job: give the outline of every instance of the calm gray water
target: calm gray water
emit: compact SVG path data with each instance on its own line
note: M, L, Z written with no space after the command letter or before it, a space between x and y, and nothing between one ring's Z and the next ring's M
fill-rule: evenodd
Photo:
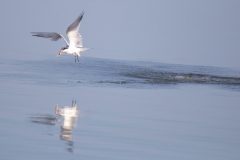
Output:
M156 87L163 84L187 84L191 83L196 84L213 84L221 86L225 86L238 88L240 85L240 71L237 71L230 69L216 67L196 66L177 65L148 62L121 61L113 60L90 58L83 58L80 63L73 63L72 59L49 60L33 61L14 61L10 60L2 61L0 75L1 80L16 81L23 83L30 83L60 86L78 86L82 85L95 86L110 86L119 87L148 88L153 86Z
M182 159L217 159L239 159L240 139L239 110L240 98L240 72L235 70L217 67L193 66L166 64L147 62L121 61L83 57L79 63L74 63L72 59L32 60L0 60L0 100L1 104L0 121L1 130L0 135L0 158L5 160L40 159L136 159L167 159L171 160ZM76 116L69 113L64 116L56 113L55 106L72 108L72 100L76 100L79 112Z

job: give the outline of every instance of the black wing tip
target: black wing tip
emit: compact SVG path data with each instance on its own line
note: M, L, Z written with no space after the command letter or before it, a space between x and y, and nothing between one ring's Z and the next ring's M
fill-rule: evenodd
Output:
M32 36L39 37L39 35L37 33L31 32Z
M84 9L81 14L79 16L80 21L81 21L85 13Z
M31 36L41 37L39 34L39 32L29 32L33 35Z
M43 36L36 34L32 34L33 37L43 37Z

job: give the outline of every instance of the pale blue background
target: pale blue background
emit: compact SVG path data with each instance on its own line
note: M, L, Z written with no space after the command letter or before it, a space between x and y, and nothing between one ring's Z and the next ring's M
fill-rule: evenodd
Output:
M1 51L0 58L3 58L44 59L56 56L57 50L64 45L63 41L54 43L47 40L31 37L30 31L55 31L64 33L67 26L80 14L82 10L85 10L85 16L82 22L81 29L85 46L91 48L85 55L93 57L136 60L156 61L166 63L171 63L201 65L224 66L236 68L240 68L240 6L240 1L236 0L124 0L119 1L107 0L64 0L40 1L20 0L2 0L0 7L1 31L0 29L1 41Z

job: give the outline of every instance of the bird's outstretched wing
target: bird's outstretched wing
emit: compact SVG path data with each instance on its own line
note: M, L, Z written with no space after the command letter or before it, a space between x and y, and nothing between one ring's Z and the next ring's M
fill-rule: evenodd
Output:
M65 38L60 34L55 32L31 32L32 36L40 37L47 38L48 38L53 41L56 41L62 38L63 38L67 45L69 45Z
M68 37L69 41L69 45L72 46L79 47L83 47L82 38L81 34L79 32L80 25L80 21L82 20L84 13L83 11L82 14L68 27L66 33Z

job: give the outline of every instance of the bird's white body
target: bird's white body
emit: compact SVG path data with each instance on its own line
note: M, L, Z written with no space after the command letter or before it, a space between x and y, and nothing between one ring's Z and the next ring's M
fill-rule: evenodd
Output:
M72 55L76 56L80 56L81 50L81 48L79 48L72 46L68 46L70 47L62 51L63 53L66 52L64 53Z
M70 44L69 48L66 49L61 52L65 52L65 54L74 55L75 56L79 56L80 58L81 53L82 53L87 50L89 49L87 48L79 47L71 46Z
M79 32L80 25L80 21L82 20L84 13L82 13L67 29L66 33L69 40L69 43L63 35L55 32L32 32L33 36L41 37L45 38L49 38L52 40L56 41L62 38L63 38L67 45L66 47L62 47L60 51L59 50L59 55L63 55L65 54L70 55L74 55L75 57L75 62L80 60L78 58L80 57L81 53L89 49L83 47L82 38L81 34Z

